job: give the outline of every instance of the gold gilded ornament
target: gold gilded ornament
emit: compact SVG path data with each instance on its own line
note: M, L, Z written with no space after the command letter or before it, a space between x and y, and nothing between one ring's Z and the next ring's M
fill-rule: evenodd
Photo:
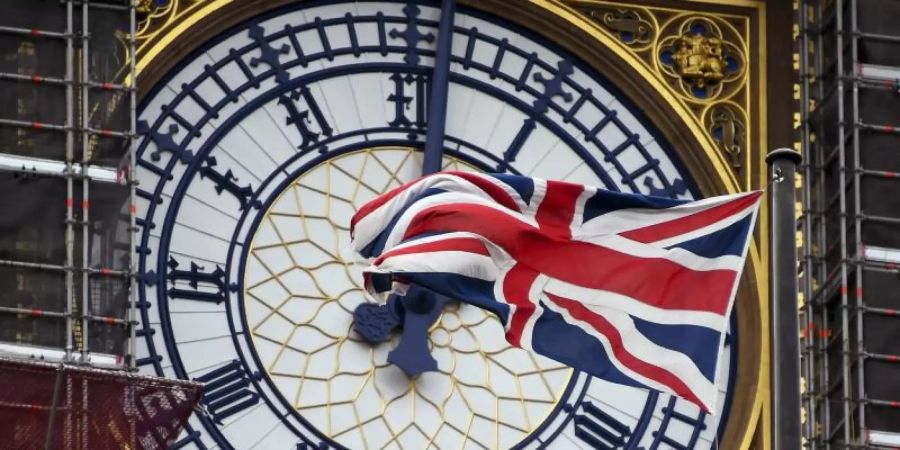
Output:
M649 51L657 35L658 25L653 15L648 9L630 5L608 4L593 2L577 2L573 3L579 12L608 31L632 51L639 53Z
M722 40L716 37L709 37L698 34L680 36L677 42L677 50L674 55L674 59L676 71L685 81L697 88L703 88L710 84L717 83L725 78L725 62L722 47Z
M663 24L660 33L661 37L656 45L656 58L654 62L662 74L685 100L698 104L709 104L719 101L732 99L740 95L746 86L747 78L747 53L745 41L740 32L729 22L712 16L682 15L673 17Z
M710 111L709 118L710 125L709 128L710 134L718 144L720 149L724 154L733 170L737 173L742 170L745 152L746 132L744 122L745 121L739 118L739 114L735 108L724 105L717 105Z
M147 14L151 12L155 9L159 8L159 6L155 5L155 0L138 0L136 4L136 9L139 14Z
M635 11L619 10L618 11L604 13L602 19L603 23L613 30L624 33L629 33L639 40L644 41L651 31L651 25L640 17Z
M175 28L193 14L214 3L217 0L168 0L161 2L157 0L138 0L136 7L138 15L138 21L134 37L137 49L138 71L142 70L142 64L141 60L155 43L163 38ZM230 0L224 0L223 4Z

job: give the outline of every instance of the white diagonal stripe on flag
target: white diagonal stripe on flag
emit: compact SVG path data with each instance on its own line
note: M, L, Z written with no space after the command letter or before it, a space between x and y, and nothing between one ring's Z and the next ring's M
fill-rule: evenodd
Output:
M684 325L692 325L702 327L721 332L725 330L723 316L712 312L680 309L671 309L659 308L627 296L605 290L585 288L556 279L549 278L543 288L545 292L569 299L577 299L590 309L599 308L615 309L647 321L661 324Z

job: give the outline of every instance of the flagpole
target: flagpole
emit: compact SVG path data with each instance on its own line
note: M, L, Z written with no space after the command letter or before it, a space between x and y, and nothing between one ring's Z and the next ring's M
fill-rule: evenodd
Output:
M770 279L771 349L773 450L795 450L801 448L800 347L799 337L797 259L795 201L795 172L802 159L798 152L782 147L771 152L765 157L770 169L770 201L771 271Z

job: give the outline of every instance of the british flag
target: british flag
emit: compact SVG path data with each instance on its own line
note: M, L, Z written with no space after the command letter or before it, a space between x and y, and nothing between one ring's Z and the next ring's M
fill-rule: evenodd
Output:
M441 172L407 183L363 205L352 218L351 229L355 250L372 261L365 273L367 290L377 295L371 279L390 275L390 292L402 293L409 282L494 312L501 319L509 342L610 381L674 394L714 412L717 395L716 376L726 329L762 192L753 192L688 201L608 191L583 185L511 175Z

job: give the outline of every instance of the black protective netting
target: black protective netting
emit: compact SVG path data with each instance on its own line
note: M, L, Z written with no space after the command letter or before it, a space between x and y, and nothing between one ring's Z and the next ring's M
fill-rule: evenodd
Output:
M0 359L0 425L0 440L6 449L32 449L45 448L49 438L50 447L55 449L96 450L131 448L151 450L167 448L176 439L200 397L202 387L197 383L141 376L115 371L108 371L43 363Z
M0 172L0 191L5 193L0 199L0 225L0 261L61 266L66 262L65 237L66 202L66 179L6 172ZM90 223L86 237L80 224L74 226L73 264L79 267L83 264L82 254L87 251L87 267L92 269L88 277L87 304L86 312L95 317L126 318L129 301L128 278L103 274L109 271L128 271L130 258L129 213L129 190L127 186L110 183L91 182L88 203ZM23 313L0 312L0 341L61 348L65 345L65 323L63 319L40 314L40 312L64 312L66 308L65 274L61 270L0 264L0 306L28 310ZM124 355L128 329L122 325L96 321L90 325L88 347L89 351ZM84 218L84 197L80 181L75 186L73 203L73 219L77 221ZM73 290L77 312L82 310L82 274L75 272Z

